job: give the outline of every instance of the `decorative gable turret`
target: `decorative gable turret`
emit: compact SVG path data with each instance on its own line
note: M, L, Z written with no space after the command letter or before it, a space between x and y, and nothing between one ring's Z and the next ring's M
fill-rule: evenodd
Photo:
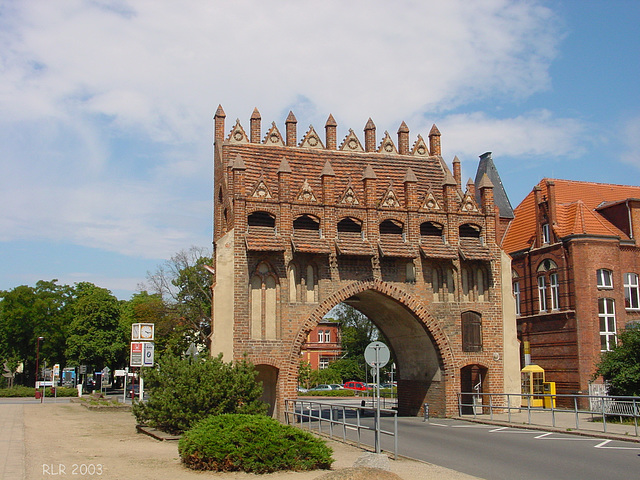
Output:
M388 132L389 131L385 131L385 135L382 140L378 149L378 153L393 154L398 154L398 152L395 145Z
M300 143L300 147L307 148L314 148L323 149L324 146L319 136L315 131L312 125L310 125L309 129L303 138Z
M251 195L252 198L259 199L272 199L272 194L265 181L263 172L261 172L260 176L253 188Z
M232 129L228 138L228 141L233 144L244 144L249 143L249 139L246 133L240 123L238 118L235 125Z
M412 155L423 156L429 156L430 154L426 143L421 135L419 134L416 141L413 146L411 153Z
M362 145L352 129L349 129L349 132L338 149L345 151L360 152L364 152L364 149Z
M278 146L285 146L285 142L284 142L281 134L276 125L273 121L271 127L265 136L263 143L267 145Z
M302 186L297 198L298 201L309 202L317 202L317 198L316 198L310 185L307 179L305 179Z
M339 203L345 205L359 205L360 203L357 197L352 185L351 178L349 178L347 185L340 198Z
M396 194L393 188L393 184L390 183L380 202L379 207L384 208L400 208L400 203Z

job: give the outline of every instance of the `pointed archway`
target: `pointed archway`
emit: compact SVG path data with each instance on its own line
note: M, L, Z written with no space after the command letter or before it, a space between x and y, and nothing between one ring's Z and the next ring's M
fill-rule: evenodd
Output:
M296 337L291 353L292 365L298 365L292 360L299 358L299 352L308 334L328 311L340 303L345 303L353 307L368 317L384 335L388 339L397 368L398 393L398 405L399 413L405 415L418 415L425 402L429 403L431 411L434 415L445 415L447 411L447 390L455 391L458 383L456 377L446 373L455 371L450 345L438 322L418 300L390 284L376 280L368 282L360 282L340 290L318 306L301 328ZM290 378L296 378L296 372L291 372Z

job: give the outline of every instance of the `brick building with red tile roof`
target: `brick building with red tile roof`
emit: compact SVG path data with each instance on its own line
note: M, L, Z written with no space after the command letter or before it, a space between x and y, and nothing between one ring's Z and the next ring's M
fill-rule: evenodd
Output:
M364 143L352 130L338 143L335 118L328 116L323 139L312 126L298 140L296 119L292 112L286 119L284 136L274 122L263 136L259 111L254 110L247 133L238 120L225 135L225 112L219 107L214 118L214 222L215 267L212 333L212 354L223 353L225 360L247 357L256 365L265 389L265 398L281 416L285 398L295 398L300 354L309 334L332 308L344 301L369 317L387 338L398 370L399 412L417 415L426 401L432 414L454 414L457 410L457 394L480 384L483 392L514 391L519 385L518 352L510 282L510 260L498 245L506 224L495 198L503 198L502 186L490 168L463 189L459 162L453 161L453 174L441 156L440 133L434 124L426 141L419 135L411 145L407 124L401 123L395 142L387 132L378 142L375 124L369 119L364 129Z
M501 247L512 256L514 294L516 298L519 338L530 345L531 363L540 365L546 372L546 381L556 381L557 394L589 393L589 384L602 351L609 350L615 342L616 336L628 323L640 320L640 304L638 278L640 271L640 249L636 240L640 232L640 187L554 179L543 179L515 210L515 218L508 228Z

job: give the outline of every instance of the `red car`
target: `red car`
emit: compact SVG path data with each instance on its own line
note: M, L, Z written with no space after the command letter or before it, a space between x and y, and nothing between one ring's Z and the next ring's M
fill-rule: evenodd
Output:
M366 391L368 388L366 384L362 382L354 381L344 382L344 388L359 391Z

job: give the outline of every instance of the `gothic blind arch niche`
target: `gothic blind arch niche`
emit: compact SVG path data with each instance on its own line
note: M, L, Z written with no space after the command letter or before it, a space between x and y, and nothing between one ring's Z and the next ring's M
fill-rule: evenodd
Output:
M276 312L277 308L277 280L272 268L265 262L260 262L257 266L250 280L251 334L251 338L257 340L275 340L279 337L278 333Z

